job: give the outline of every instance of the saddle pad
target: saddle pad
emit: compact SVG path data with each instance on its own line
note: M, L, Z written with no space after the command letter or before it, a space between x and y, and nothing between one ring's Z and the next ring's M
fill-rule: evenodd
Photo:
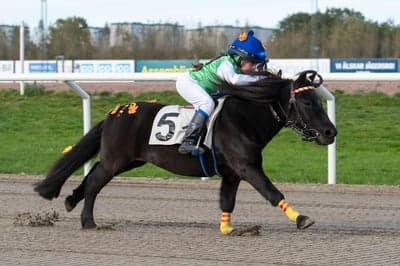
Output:
M182 143L186 128L194 114L194 109L176 105L167 105L159 110L153 122L152 130L150 135L149 144L152 145L172 145Z
M152 128L149 140L149 145L171 145L178 144L182 143L185 133L186 129L192 118L194 114L195 109L177 105L167 105L160 109L155 118L153 122ZM216 118L218 114L222 108L225 97L218 99L219 104L207 121L207 132L206 136L204 140L204 145L211 149L212 143L212 129Z

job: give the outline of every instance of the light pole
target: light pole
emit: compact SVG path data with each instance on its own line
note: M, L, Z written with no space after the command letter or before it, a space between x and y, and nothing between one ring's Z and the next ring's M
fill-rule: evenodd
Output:
M23 21L22 20L20 27L20 45L19 49L20 65L20 71L22 75L24 72L24 65L25 47L25 25ZM20 95L24 95L25 85L24 81L20 81Z
M316 61L316 70L318 70L319 66L318 67L319 49L320 51L319 43L318 14L318 0L311 0L312 10L310 25L311 29L310 51L310 57L315 59Z
M47 59L47 48L46 44L47 38L47 27L48 29L47 20L47 0L41 0L41 20L40 24L41 36L41 48L42 58L40 59Z

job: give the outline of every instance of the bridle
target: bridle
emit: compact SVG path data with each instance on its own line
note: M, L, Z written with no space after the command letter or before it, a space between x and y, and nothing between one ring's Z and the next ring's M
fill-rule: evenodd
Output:
M302 140L308 141L312 141L317 138L319 134L317 130L309 127L304 121L300 114L296 100L295 95L306 91L315 89L315 86L306 86L299 88L295 89L291 88L291 93L289 101L288 111L286 112L280 103L277 104L283 117L283 119L280 117L274 108L270 103L269 106L270 110L275 118L279 123L284 123L284 126L292 129L301 135ZM289 118L292 117L292 113L295 113L294 118L296 119L292 120Z

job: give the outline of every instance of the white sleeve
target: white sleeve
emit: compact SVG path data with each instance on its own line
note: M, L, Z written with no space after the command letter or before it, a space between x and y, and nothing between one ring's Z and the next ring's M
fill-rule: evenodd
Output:
M222 79L233 85L247 85L253 82L255 82L263 78L263 76L255 76L243 74L239 74L235 72L233 67L231 63L229 61L225 61L220 64L220 65L217 70L217 75Z

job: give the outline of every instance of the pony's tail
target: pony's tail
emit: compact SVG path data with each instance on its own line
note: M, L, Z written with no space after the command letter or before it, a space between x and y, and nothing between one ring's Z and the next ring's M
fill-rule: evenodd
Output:
M35 184L34 189L42 197L50 200L58 197L62 187L70 175L99 152L104 121L101 121L88 132L71 150L65 154L56 162L48 173L45 179Z

